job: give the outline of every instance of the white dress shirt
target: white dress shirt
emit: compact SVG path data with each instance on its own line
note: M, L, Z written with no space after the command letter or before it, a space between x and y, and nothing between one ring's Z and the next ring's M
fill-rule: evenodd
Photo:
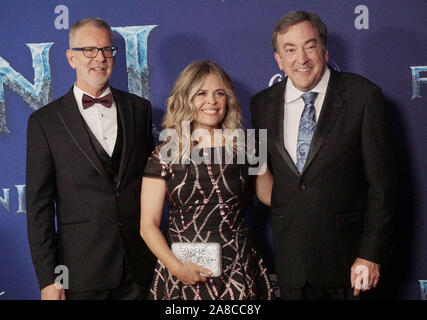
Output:
M111 157L113 153L117 137L117 110L114 98L110 108L105 108L102 104L96 103L87 109L83 109L82 98L84 93L94 98L96 98L74 85L73 92L78 105L79 110L89 128L106 152ZM111 89L108 87L98 98L100 98L112 92Z
M293 84L289 77L286 86L284 102L284 145L294 163L297 164L297 158L296 154L298 134L300 120L304 107L304 102L300 96L306 92L299 91ZM318 94L314 103L316 112L316 121L318 121L325 96L330 76L330 71L328 67L326 67L323 77L320 81L310 92L317 92Z

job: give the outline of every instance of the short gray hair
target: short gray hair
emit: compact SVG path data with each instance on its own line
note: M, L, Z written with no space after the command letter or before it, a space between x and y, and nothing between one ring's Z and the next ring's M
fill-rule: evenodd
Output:
M88 24L98 28L105 29L110 35L112 43L113 41L113 33L111 28L109 24L104 20L100 18L96 17L92 17L90 18L86 18L79 20L72 25L69 32L69 44L71 49L71 44L73 39L74 39L76 31L81 28Z
M326 48L328 31L326 26L318 15L314 13L300 10L296 10L298 11L293 11L281 17L276 23L273 29L271 37L272 46L275 52L277 52L277 35L281 34L286 32L288 28L301 22L309 21L313 27L317 30L322 41L322 45Z

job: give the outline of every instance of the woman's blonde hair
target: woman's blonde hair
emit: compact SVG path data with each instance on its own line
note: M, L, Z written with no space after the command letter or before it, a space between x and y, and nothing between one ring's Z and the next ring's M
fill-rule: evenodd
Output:
M192 134L193 129L192 125L196 115L197 111L192 101L195 96L202 86L207 75L214 74L218 76L223 83L226 96L226 113L220 125L220 128L229 132L242 128L241 122L242 120L241 111L241 107L235 95L233 82L227 73L218 65L210 61L204 60L200 60L191 63L181 72L176 81L167 101L167 111L162 122L163 129L172 129L177 132L179 139L179 158L180 160L185 152L182 147L183 143L182 131L184 122L190 122L190 129ZM195 145L190 143L190 149Z

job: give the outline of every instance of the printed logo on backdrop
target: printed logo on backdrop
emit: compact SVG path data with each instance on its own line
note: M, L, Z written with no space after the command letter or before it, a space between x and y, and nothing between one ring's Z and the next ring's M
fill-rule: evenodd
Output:
M420 299L423 300L427 300L427 280L417 280L419 281L420 289Z
M26 212L25 190L26 185L15 185L18 201L18 208L16 212L18 214L25 214ZM10 212L10 188L2 188L3 195L0 194L0 207L2 207L7 210L6 211Z
M27 43L26 46L30 49L34 74L34 79L32 83L28 80L7 61L0 56L0 133L9 133L6 114L7 106L5 99L4 90L5 86L11 89L21 96L26 104L32 109L36 110L45 105L51 101L52 83L49 56L50 49L54 43L52 42L44 43ZM149 98L149 71L147 61L148 37L152 29L158 25L147 25L145 26L134 26L114 27L111 29L121 35L125 41L125 48L128 79L128 91L145 98ZM63 5L55 7L55 13L59 13L54 22L55 28L60 29L64 29L68 28L68 8Z
M427 66L411 66L410 69L411 69L412 77L412 95L411 99L413 100L417 98L422 98L420 91L420 86L422 85L426 85L427 83L427 77L421 77L421 73L423 72L427 72Z

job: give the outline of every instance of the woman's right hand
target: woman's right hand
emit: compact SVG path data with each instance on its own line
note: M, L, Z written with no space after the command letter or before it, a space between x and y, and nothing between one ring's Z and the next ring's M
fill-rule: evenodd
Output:
M174 268L174 270L170 270L170 272L186 285L192 284L196 284L198 282L206 282L207 278L201 274L209 275L213 273L209 270L193 263L185 263L179 262Z

